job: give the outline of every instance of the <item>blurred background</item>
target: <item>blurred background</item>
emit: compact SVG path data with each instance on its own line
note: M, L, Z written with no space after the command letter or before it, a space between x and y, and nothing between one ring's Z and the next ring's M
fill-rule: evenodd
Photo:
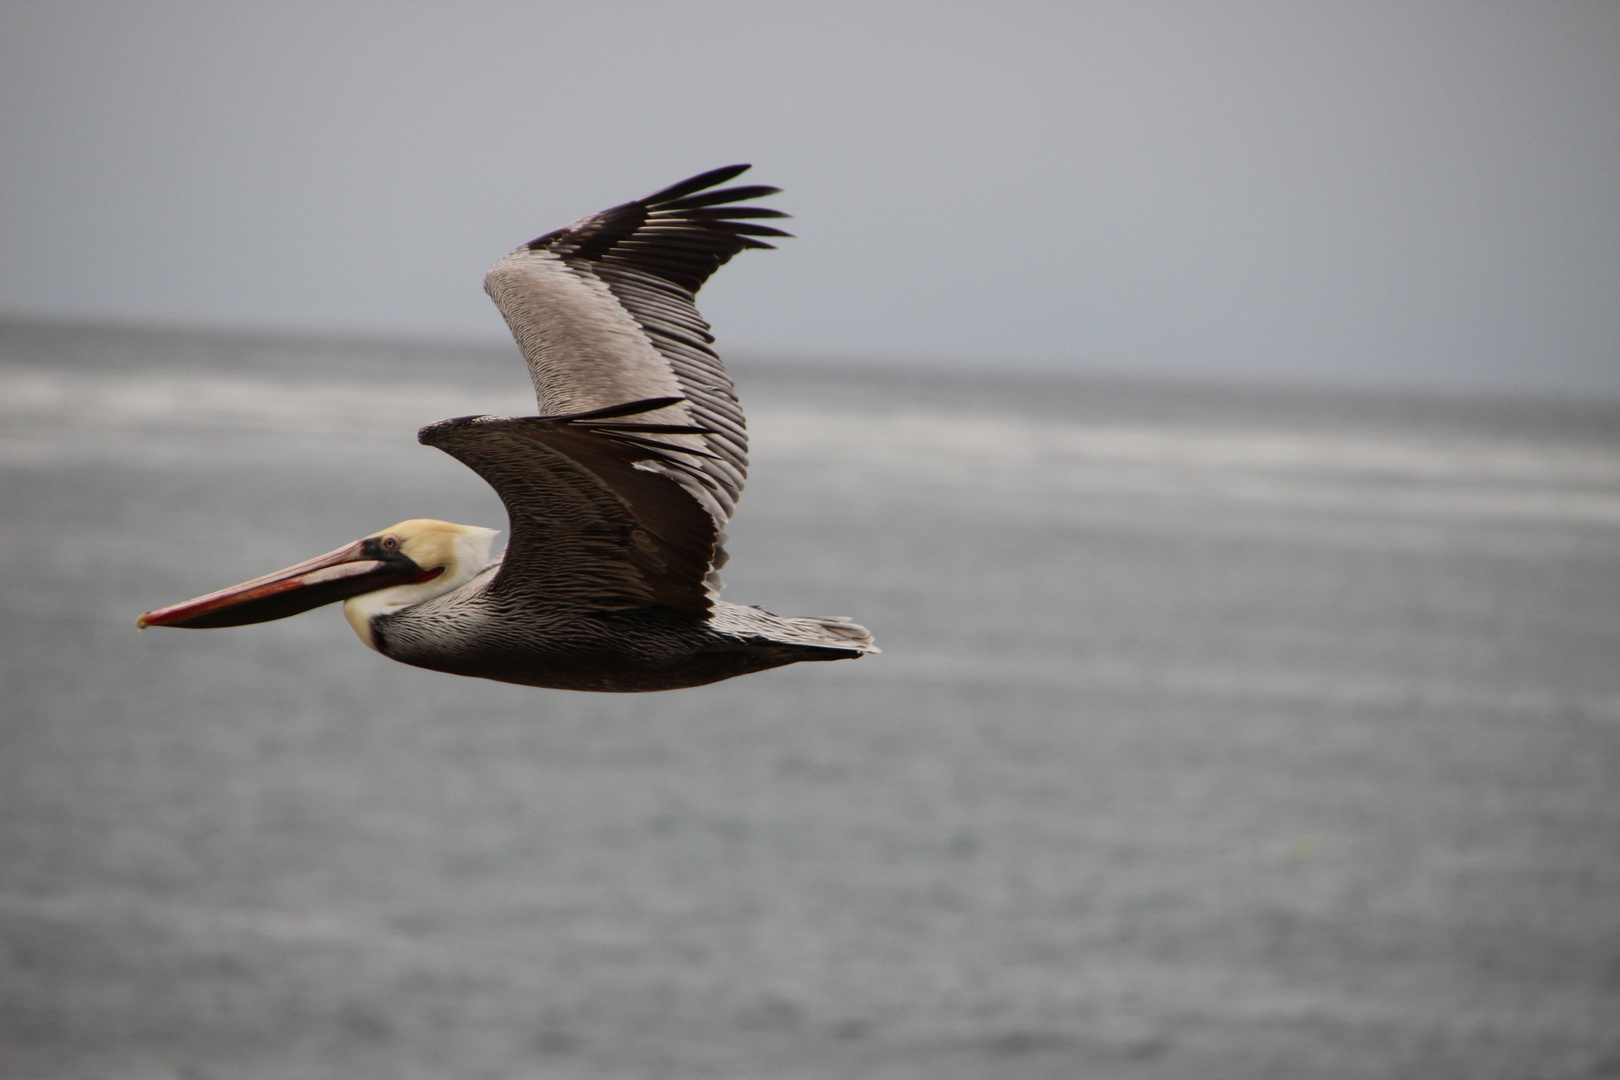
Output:
M788 257L756 260L709 289L705 308L733 351L984 368L1014 364L1085 370L1528 389L1620 391L1614 343L1620 335L1620 13L1612 3L806 3L640 2L32 3L7 0L0 54L5 182L0 192L0 295L11 314L501 341L505 332L476 286L493 257L545 230L723 163L756 162L755 179L785 188L799 237Z
M481 1077L1576 1077L1620 1075L1620 123L1620 8L1608 3L114 3L0 1L0 407L4 713L0 725L0 1075L37 1078ZM886 652L663 695L616 697L520 689L407 669L366 652L335 610L228 632L135 634L134 615L316 554L409 516L503 525L494 495L411 433L444 416L533 409L518 356L478 282L496 257L533 236L709 168L750 160L798 237L727 266L700 298L750 414L754 467L731 543L727 598L790 614L852 614Z

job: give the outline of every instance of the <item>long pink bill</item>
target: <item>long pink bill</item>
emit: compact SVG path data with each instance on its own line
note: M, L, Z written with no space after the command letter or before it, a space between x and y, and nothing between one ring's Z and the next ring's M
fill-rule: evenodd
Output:
M178 604L147 612L137 619L137 627L164 626L187 628L217 628L251 624L279 619L367 592L434 576L438 571L426 572L401 552L384 552L373 537L270 574Z

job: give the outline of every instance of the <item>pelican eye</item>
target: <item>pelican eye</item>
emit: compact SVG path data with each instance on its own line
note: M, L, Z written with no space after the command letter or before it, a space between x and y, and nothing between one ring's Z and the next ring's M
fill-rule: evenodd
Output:
M383 550L392 552L398 550L400 545L398 539L392 535L387 535L380 539L380 545Z

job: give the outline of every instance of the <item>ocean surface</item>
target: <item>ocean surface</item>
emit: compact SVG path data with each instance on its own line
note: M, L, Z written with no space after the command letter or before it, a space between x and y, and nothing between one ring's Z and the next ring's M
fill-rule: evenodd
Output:
M231 631L134 630L136 614L271 571L412 516L504 526L500 504L470 471L413 440L418 425L465 413L533 411L515 352L12 322L0 326L4 710L0 747L0 1076L24 1080L1008 1078L1551 1078L1620 1076L1620 403L901 372L734 362L753 437L753 474L732 531L727 597L787 614L850 615L872 628L884 653L665 694L613 696L525 689L413 670L366 651L334 608Z

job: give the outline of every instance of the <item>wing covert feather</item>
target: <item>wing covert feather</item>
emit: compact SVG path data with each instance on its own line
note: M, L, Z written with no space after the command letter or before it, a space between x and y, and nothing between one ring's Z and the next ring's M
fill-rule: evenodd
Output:
M708 613L719 584L712 571L721 534L713 516L679 479L681 449L672 441L691 430L681 425L675 432L655 430L661 425L566 418L482 416L446 420L421 429L419 441L449 453L479 474L499 494L509 514L510 538L500 569L488 592L494 602L531 596L549 606L604 611L660 605L700 615Z

